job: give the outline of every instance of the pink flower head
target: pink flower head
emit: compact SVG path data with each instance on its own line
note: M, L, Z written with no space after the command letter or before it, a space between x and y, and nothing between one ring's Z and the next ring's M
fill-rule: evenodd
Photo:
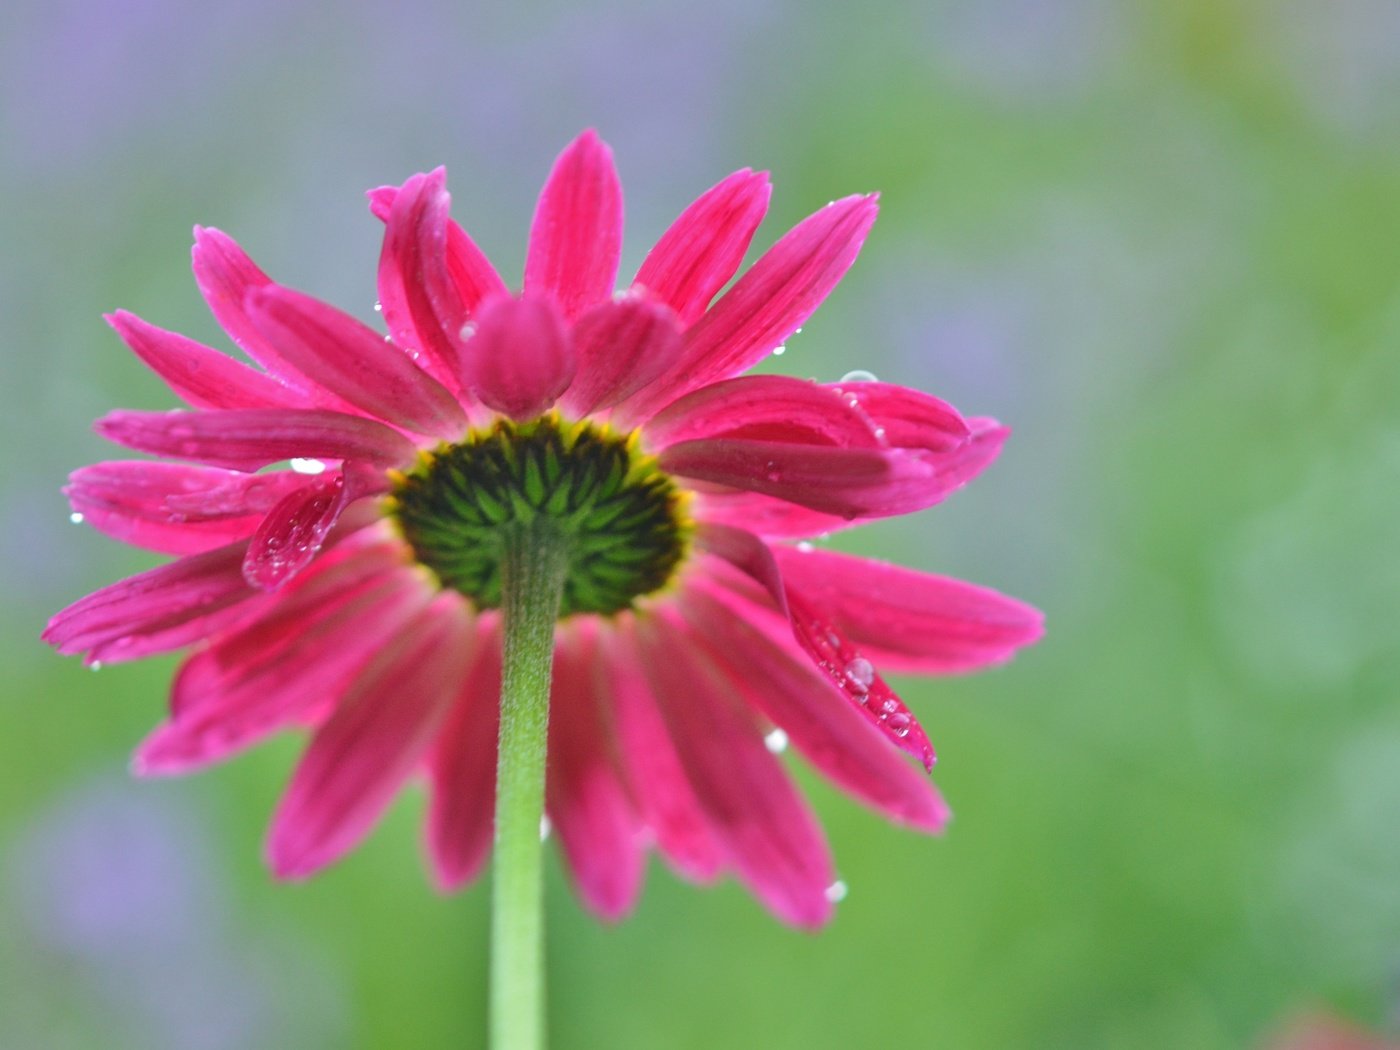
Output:
M44 637L60 651L110 663L188 647L172 689L169 719L139 746L134 765L144 775L181 773L215 763L289 726L311 736L272 824L266 856L278 876L300 878L337 859L364 837L406 779L423 773L431 790L426 845L438 883L454 888L476 877L490 851L501 661L499 531L503 522L544 519L570 539L571 560L557 632L545 806L581 898L602 917L622 917L638 897L647 847L653 844L680 874L703 883L731 870L782 920L811 927L829 918L834 871L821 830L770 745L783 737L838 786L901 824L936 833L949 817L943 800L902 751L929 769L935 757L923 730L881 672L953 673L999 663L1042 633L1037 611L986 588L794 542L863 521L933 506L994 460L1008 431L920 392L876 381L829 384L747 372L801 326L851 266L877 214L873 195L835 200L793 228L727 289L768 206L767 175L742 169L701 195L661 238L623 292L617 292L623 201L609 148L590 130L560 155L537 203L521 293L514 294L462 228L451 220L442 169L370 192L371 209L386 224L377 287L389 338L339 310L270 280L224 232L195 229L194 278L215 316L252 366L122 311L107 318L121 337L193 410L110 413L96 424L104 438L160 459L105 462L75 471L67 491L75 510L102 532L178 559L89 595L53 617Z

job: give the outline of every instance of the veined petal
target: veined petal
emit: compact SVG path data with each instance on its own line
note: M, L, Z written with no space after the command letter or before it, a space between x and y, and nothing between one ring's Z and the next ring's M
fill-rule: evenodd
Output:
M634 282L673 308L683 327L700 317L714 297L736 272L767 209L771 191L767 173L745 168L737 171L704 193L681 214L648 254L636 276Z
M840 630L875 661L889 669L927 674L964 672L1008 660L1019 647L1034 643L1043 633L1043 618L1037 609L987 588L882 562L817 548L776 547L773 551L785 580L814 606L823 609Z
M220 409L284 407L311 407L311 402L303 391L285 385L274 378L180 334L159 328L124 310L103 316L131 350L170 386L173 392L193 407Z
M519 421L535 417L547 409L567 389L575 374L576 358L569 335L552 303L546 299L524 299L502 298L486 304L479 315L477 331L467 346L463 362L466 385L487 406Z
M662 468L678 475L779 497L812 509L849 518L895 515L930 505L946 493L939 487L937 469L916 454L895 450L804 445L785 442L724 437L681 442L665 449L658 455Z
M891 447L943 452L958 448L973 435L968 423L951 405L930 395L902 386L888 383L844 381L831 386L846 402L852 410L864 416L883 441Z
M143 776L183 774L233 756L284 727L321 720L378 647L397 635L428 600L428 593L414 579L382 572L372 579L322 574L337 587L318 586L315 599L278 603L268 616L218 640L186 661L176 678L172 693L172 717L145 740L134 757L133 770ZM280 629L269 630L269 621Z
M855 520L810 509L778 498L758 493L715 487L713 491L705 489L696 493L695 516L696 520L741 527L767 538L800 538L826 535L860 523Z
M643 431L650 446L659 449L685 441L718 437L754 439L853 448L881 449L886 445L869 416L857 411L839 391L810 381L779 375L752 375L712 383L674 401L645 424Z
M614 922L624 917L635 904L645 871L638 819L611 759L610 733L595 683L592 648L578 630L567 633L556 649L551 691L546 806L577 889L584 902L601 917Z
M257 595L243 580L240 569L245 544L237 543L187 557L112 584L83 598L53 616L41 637L64 654L72 654L120 640L158 632L203 618Z
M642 658L631 635L615 631L602 631L598 639L600 651L594 670L594 683L608 698L621 759L634 799L662 854L681 875L696 882L709 882L716 878L723 864L724 853L711 830L709 818L696 795L643 670Z
M305 378L280 355L248 317L246 310L247 297L252 290L272 285L271 279L256 265L233 239L219 229L196 226L194 230L195 243L192 250L192 264L196 282L216 320L239 348L270 372L292 387L305 388Z
M684 349L675 367L623 406L624 414L639 421L690 390L746 371L792 334L813 313L852 265L877 214L876 196L852 196L833 202L797 225L768 251L686 332Z
M532 225L524 277L525 294L552 296L567 320L575 320L585 309L610 297L615 285L621 246L623 219L622 193L610 150L592 130L584 132L559 156L541 193Z
M478 633L474 648L474 661L463 680L459 694L427 762L431 789L426 830L426 842L436 883L443 891L454 889L474 879L489 857L494 827L495 787L501 680L501 639L492 614L478 619Z
M646 669L685 768L720 840L745 883L778 917L795 925L814 929L829 920L832 906L825 892L835 878L821 830L775 757L767 751L754 717L708 660L697 654L687 628L657 614L637 622Z
M247 315L273 346L304 375L339 398L379 418L417 432L447 438L458 437L466 430L467 420L453 394L411 362L406 352L386 343L376 332L348 315L313 298L284 287L270 285L249 292Z
M469 661L472 633L466 608L457 594L443 594L409 623L396 640L381 647L336 706L334 713L315 733L276 812L266 851L274 872L281 878L303 878L339 858L365 836L428 749L448 710Z
M573 328L573 339L578 362L577 374L562 402L568 410L581 416L613 406L652 381L672 364L682 345L674 314L668 307L641 294L634 294L615 301L601 303L584 313Z
M246 409L214 412L165 412L115 411L95 422L96 433L118 444L144 452L248 471L296 457L359 460L385 467L405 465L417 453L414 444L384 424L369 419L326 410Z
M839 786L895 821L931 832L941 831L950 815L946 805L928 780L900 758L898 753L795 648L791 638L774 633L772 624L746 618L703 589L688 588L681 597L684 614L708 644L710 656L726 670L732 683L754 707L787 733L792 742L815 767Z
M452 281L463 308L471 315L484 300L509 293L509 289L485 255L459 224L449 218L446 222L446 240L445 257L448 276ZM382 186L368 192L371 210L375 216L387 223L401 191L399 187ZM400 265L394 288L404 282L405 269ZM430 228L420 225L415 228L420 238ZM430 217L430 212L424 211L424 221ZM450 336L452 330L444 326ZM381 282L385 276L381 270Z
M312 479L309 484L287 496L269 511L251 538L243 563L243 574L249 584L261 590L271 591L280 587L308 565L318 553L343 510L359 494L342 473L337 472Z
M308 479L288 472L269 475L249 475L217 469L151 461L111 461L92 465L73 472L64 490L74 510L99 531L136 546L171 554L189 554L210 550L250 536L271 504L259 506L248 501L227 512L209 515L183 510L181 502L234 484L234 479L259 478L263 489L274 489L284 494L292 489L282 485L282 479L293 479L298 488Z

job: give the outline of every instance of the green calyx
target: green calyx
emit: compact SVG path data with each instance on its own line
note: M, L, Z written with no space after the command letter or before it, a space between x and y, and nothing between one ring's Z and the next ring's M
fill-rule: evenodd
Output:
M501 606L501 569L507 540L526 531L567 547L569 558L559 617L582 613L612 614L630 608L638 597L660 590L670 582L688 550L692 526L685 512L686 494L638 447L636 435L619 435L591 422L563 422L556 412L525 423L498 421L490 429L470 432L465 439L421 454L419 463L410 471L395 474L388 510L419 562L435 574L443 586L458 590L482 610Z

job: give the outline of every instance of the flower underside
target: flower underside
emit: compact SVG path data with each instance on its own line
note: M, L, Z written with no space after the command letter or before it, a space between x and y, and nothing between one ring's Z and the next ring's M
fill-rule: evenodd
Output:
M560 619L578 613L612 614L630 608L637 598L666 587L687 553L692 527L684 511L685 493L639 448L635 434L622 435L588 421L566 422L555 412L524 423L500 420L487 430L472 430L464 439L422 454L414 469L396 476L388 508L419 562L431 570L444 587L455 589L481 609L498 608L502 600L501 565L509 535L527 530L549 534L568 546L569 566L562 597Z

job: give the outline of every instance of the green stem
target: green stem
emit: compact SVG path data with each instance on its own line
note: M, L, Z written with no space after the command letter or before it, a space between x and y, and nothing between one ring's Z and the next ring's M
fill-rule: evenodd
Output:
M561 537L539 526L512 530L507 537L502 567L504 645L495 829L490 1020L492 1050L540 1050L544 1045L544 1002L541 820L543 816L548 713L555 627L568 565L568 551Z

